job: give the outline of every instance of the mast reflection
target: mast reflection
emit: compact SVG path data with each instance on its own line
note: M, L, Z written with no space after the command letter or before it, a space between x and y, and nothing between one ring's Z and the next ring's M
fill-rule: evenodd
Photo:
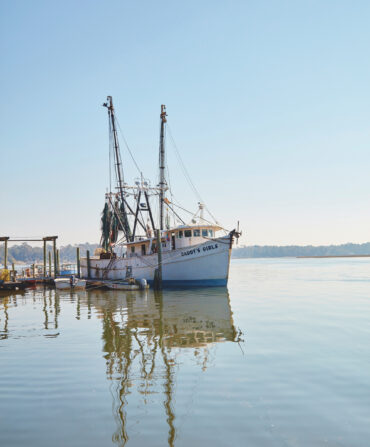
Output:
M228 293L227 289L212 289L155 292L151 291L142 292L94 291L88 292L90 304L94 306L103 324L103 349L108 379L112 380L113 412L117 427L112 439L118 446L124 446L129 439L127 427L128 397L135 389L143 396L143 401L146 405L151 394L158 392L158 387L162 381L163 404L168 430L167 441L169 446L174 446L176 437L175 410L173 401L176 373L181 366L176 357L185 349L192 353L202 372L207 369L209 361L209 350L217 343L226 341L237 342L239 335L234 326ZM139 363L139 378L137 371Z
M240 334L234 327L228 292L226 289L210 289L155 292L151 291L137 292L102 291L95 290L63 293L45 288L30 291L24 296L8 295L0 299L0 340L9 338L11 334L9 318L11 308L24 304L31 299L40 304L39 308L42 313L38 335L50 338L59 337L59 318L63 302L72 303L75 309L75 318L80 321L85 315L89 320L93 315L102 321L103 356L106 363L106 375L110 382L110 389L113 401L113 415L116 426L112 439L115 444L122 447L127 444L133 425L128 425L129 407L129 396L134 393L139 393L139 400L148 415L149 404L157 403L159 398L166 425L167 444L171 447L175 446L178 422L176 422L175 390L184 355L193 359L197 370L202 374L212 363L214 357L210 354L215 344L227 341L238 342ZM139 411L136 404L132 411Z

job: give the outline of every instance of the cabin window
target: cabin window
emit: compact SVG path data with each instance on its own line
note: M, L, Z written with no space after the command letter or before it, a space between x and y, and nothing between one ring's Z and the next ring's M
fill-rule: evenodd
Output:
M174 250L175 250L176 246L175 239L175 235L176 234L172 233L171 240L171 249Z
M199 229L195 229L194 231L193 229L193 236L196 237L200 237L200 231Z
M183 231L181 230L177 233L177 237L180 238L184 237L183 236Z
M135 247L133 246L131 246L131 253L134 253L135 251Z
M208 230L206 229L202 229L202 237L207 237L208 235Z
M185 230L184 233L185 233L185 237L191 237L191 232L192 234L191 230Z
M213 237L213 230L212 229L208 230L209 232L209 236L212 237Z
M141 253L143 256L146 255L146 248L145 244L142 244L141 247Z

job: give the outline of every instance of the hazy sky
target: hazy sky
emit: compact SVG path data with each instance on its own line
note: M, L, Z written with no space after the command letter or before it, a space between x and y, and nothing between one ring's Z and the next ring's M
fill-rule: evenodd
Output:
M113 96L120 124L141 168L147 177L156 177L160 104L166 104L172 132L194 182L211 210L226 227L231 228L240 220L245 244L321 244L370 241L370 235L370 2L330 0L222 1L215 0L123 1L36 1L0 0L1 98L0 121L0 205L0 234L14 236L59 234L61 244L99 240L99 221L108 180L108 135L106 110L100 106L108 94ZM187 208L196 208L197 200L184 180L169 144L168 150L174 192ZM125 151L123 155L128 177L136 175Z

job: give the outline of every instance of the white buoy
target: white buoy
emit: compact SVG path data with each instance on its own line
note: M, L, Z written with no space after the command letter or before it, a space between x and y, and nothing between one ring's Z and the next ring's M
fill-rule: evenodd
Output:
M140 288L142 289L146 289L147 287L147 283L146 279L143 278L139 280Z

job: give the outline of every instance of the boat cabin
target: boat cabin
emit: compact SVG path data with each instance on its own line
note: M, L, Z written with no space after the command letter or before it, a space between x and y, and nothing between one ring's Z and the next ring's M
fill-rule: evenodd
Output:
M163 230L161 240L163 252L174 250L201 244L216 237L214 234L222 228L215 225L184 225L168 230ZM143 256L157 253L157 242L156 238L143 238L125 244L127 248L126 257Z
M180 226L173 230L171 230L171 234L175 241L175 248L182 248L203 243L207 241L216 237L215 233L221 229L219 226L213 225L199 225L187 226L183 225L185 226Z

